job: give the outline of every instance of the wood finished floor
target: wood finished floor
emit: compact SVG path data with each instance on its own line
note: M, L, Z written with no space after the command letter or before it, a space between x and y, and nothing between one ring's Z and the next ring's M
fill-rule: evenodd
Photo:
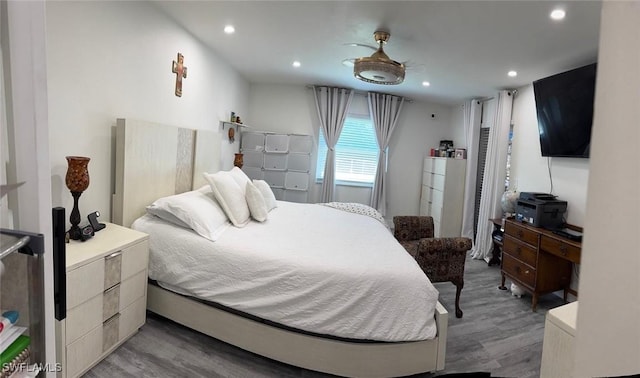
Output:
M461 309L465 312L462 319L455 318L454 307L455 287L449 283L434 284L440 292L440 300L450 313L445 371L434 374L420 374L412 377L432 377L447 373L475 372L479 371L490 372L492 377L514 377L523 378L539 376L545 315L548 310L563 304L562 299L554 295L540 297L537 313L530 310L531 297L527 295L519 299L512 296L509 291L501 291L497 289L500 279L499 267L488 267L484 261L468 259L466 264L465 285L461 297ZM152 314L148 313L147 322L140 331L87 373L85 377L237 377L329 377L328 375L302 369L270 360L224 343Z

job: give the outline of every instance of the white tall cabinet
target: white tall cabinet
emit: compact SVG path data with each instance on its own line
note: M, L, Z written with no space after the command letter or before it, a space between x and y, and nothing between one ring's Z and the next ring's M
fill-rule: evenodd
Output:
M440 157L425 157L423 164L423 175L420 206L420 215L432 216L434 221L434 232L436 237L458 237L461 233L466 165L466 160Z
M242 170L252 179L261 179L266 181L271 187L277 200L281 200L304 203L308 201L308 191L310 184L310 170L312 146L312 139L310 135L287 134L280 134L250 131L242 133L241 151L244 155L244 163Z

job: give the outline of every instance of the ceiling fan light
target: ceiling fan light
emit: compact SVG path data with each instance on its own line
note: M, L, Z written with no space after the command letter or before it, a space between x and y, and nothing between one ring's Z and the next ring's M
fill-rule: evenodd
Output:
M396 85L401 83L404 81L405 73L405 68L404 64L389 60L381 60L369 58L360 58L355 60L354 69L354 76L359 80L370 83L386 85Z

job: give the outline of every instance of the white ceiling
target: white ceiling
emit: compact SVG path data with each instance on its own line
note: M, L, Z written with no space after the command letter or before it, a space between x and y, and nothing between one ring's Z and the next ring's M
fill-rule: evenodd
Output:
M239 71L250 83L325 84L403 95L413 99L446 104L460 103L466 98L493 96L498 89L522 87L538 79L596 61L601 1L276 1L257 1L156 1L157 6L201 40ZM393 86L367 84L354 78L352 69L341 64L342 59L371 55L373 51L363 47L347 46L347 42L374 45L373 31L386 28L392 35L384 50L393 60L409 62L404 84ZM560 22L551 20L549 14L557 5L566 10L566 19ZM235 25L236 32L231 35L223 34L223 27L228 24ZM507 77L508 70L517 70L518 76L514 78ZM295 59L303 65L295 70L292 66ZM432 86L424 87L422 81L429 81Z

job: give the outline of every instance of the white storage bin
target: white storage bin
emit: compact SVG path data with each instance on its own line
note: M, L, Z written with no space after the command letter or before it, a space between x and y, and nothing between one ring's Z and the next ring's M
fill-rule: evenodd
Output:
M285 188L288 189L299 190L304 191L308 189L309 175L308 173L298 172L290 172L292 171L286 173L285 184Z
M267 134L265 138L265 152L280 153L287 153L289 144L289 136L282 134Z
M264 163L263 167L266 169L275 170L287 170L287 154L264 154Z
M289 170L301 172L309 172L310 162L310 155L306 154L296 153L290 153L288 156L287 165L287 169Z
M266 169L263 171L264 179L272 188L284 188L285 184L286 172L282 171L275 171Z
M244 152L249 151L253 151L260 152L264 150L265 138L265 133L247 132L243 132L241 140L242 140L241 148Z
M285 190L282 188L272 188L272 190L277 201L278 200L286 200L284 199L285 195Z
M309 154L312 150L312 140L311 136L305 135L289 135L289 152L296 153L304 153Z
M263 153L261 152L252 152L246 151L248 152L243 152L243 168L246 167L262 168L263 164Z
M303 203L307 203L308 193L307 191L288 190L284 190L284 201Z
M244 164L242 169L249 178L253 180L263 180L264 178L263 172L262 168L250 167L249 167L245 165Z

